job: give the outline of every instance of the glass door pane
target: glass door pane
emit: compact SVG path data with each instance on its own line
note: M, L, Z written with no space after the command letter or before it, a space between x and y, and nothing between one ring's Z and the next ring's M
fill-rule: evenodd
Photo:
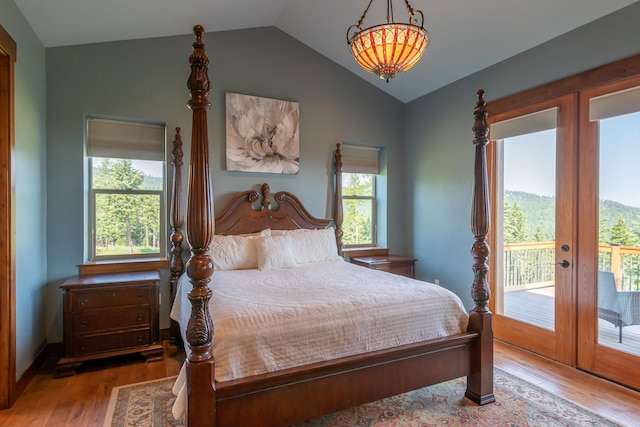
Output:
M553 331L555 327L555 265L556 171L556 128L548 130L512 137L501 140L503 154L502 215L502 291L502 307L498 307L498 313L515 320Z
M637 137L640 126L640 113L634 113L599 120L599 190L598 277L597 281L598 297L598 344L620 351L635 355L640 355L640 184L640 168L637 163L640 158L640 144Z

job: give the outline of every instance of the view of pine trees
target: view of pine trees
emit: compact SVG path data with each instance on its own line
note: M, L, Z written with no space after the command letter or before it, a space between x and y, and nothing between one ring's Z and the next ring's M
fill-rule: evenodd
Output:
M504 191L504 243L539 242L554 240L555 230L555 200L551 197L516 191ZM626 246L640 246L640 208L633 207L609 200L605 200L600 202L600 225L599 244L616 244Z
M531 244L535 242L553 242L555 233L555 200L550 197L515 191L505 191L504 196L504 244L512 244L510 250L505 252L504 261L505 286L514 286L553 281L555 256L553 247L538 247ZM617 259L617 264L613 265L611 250L600 250L598 264L600 269L618 272L617 279L622 290L640 290L640 257L624 247L640 247L640 209L609 200L600 201L599 244L610 248L619 247L624 250Z
M161 201L163 181L161 177L148 176L142 171L135 168L132 160L124 159L102 159L93 169L93 187L95 195L96 212L95 225L96 255L118 255L140 253L159 253L161 226Z

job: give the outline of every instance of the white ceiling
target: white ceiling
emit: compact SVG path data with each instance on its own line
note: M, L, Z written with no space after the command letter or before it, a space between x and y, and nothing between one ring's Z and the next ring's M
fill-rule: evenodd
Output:
M422 11L425 18L424 27L429 31L432 41L420 62L412 69L387 83L359 68L347 50L346 33L349 26L357 23L367 5L366 0L57 0L14 0L45 47L61 46L120 40L191 34L194 24L201 24L207 32L269 26L275 26L325 56L402 101L407 102L626 6L637 0L410 0L411 7ZM385 22L386 4L383 0L374 0L364 23L366 27ZM407 22L408 17L403 1L393 0L396 21Z

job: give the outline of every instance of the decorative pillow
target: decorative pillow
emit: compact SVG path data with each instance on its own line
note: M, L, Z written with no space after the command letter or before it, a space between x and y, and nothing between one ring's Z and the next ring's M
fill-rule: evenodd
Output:
M281 235L283 236L264 236L255 238L255 246L257 251L258 265L258 270L272 270L296 267L296 264L292 250L289 236Z
M257 237L270 235L270 230L266 229L258 233L254 233L242 235L214 235L210 248L210 253L215 269L222 270L254 269L258 268L258 260L256 248L254 241Z
M343 260L338 254L334 228L327 228L325 229L311 230L307 229L291 230L271 230L272 236L284 235L290 237L291 241L291 247L297 264L313 263L318 262L338 260Z

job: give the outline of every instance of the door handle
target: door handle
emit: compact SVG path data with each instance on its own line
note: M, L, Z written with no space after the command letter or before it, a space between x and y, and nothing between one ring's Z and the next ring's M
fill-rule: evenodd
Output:
M555 264L559 265L564 268L568 268L570 265L569 261L566 260L562 260L558 262Z

